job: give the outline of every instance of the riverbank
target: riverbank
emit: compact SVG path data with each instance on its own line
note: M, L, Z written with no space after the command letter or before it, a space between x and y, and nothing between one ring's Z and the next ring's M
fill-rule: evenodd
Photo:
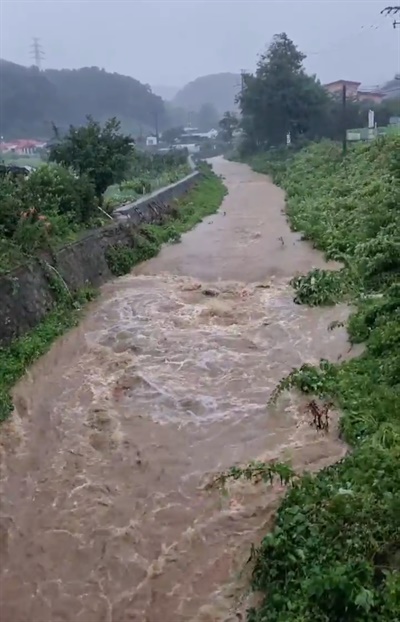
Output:
M284 213L284 193L266 177L253 172L246 166L216 158L212 163L228 190L220 209L183 235L179 244L164 245L157 256L139 264L127 275L106 283L75 329L56 341L50 351L37 362L14 388L15 409L13 417L0 427L0 458L4 506L0 522L5 547L0 574L3 614L6 619L54 620L57 616L75 620L126 619L173 622L226 622L246 614L237 577L244 565L252 542L260 542L270 525L284 490L279 485L265 492L264 487L238 482L229 498L206 487L211 478L232 464L244 464L253 458L282 460L290 454L295 470L318 470L343 456L346 448L334 433L320 436L302 417L299 402L290 396L275 414L265 409L279 380L297 366L324 358L333 361L347 354L347 333L340 325L347 318L348 308L295 306L289 280L299 271L328 267L321 254L289 230ZM335 332L327 330L335 320L339 325Z
M340 434L353 449L343 460L313 476L308 475L293 483L278 511L274 528L253 553L254 566L252 588L264 595L264 602L249 614L249 622L296 622L312 620L316 622L356 622L397 620L400 597L400 469L400 249L400 143L398 138L389 138L351 149L343 162L339 146L327 143L310 147L293 158L288 166L281 162L271 167L268 158L257 157L255 168L274 175L287 193L287 213L294 230L299 231L329 258L344 262L344 269L334 273L319 269L293 280L297 302L312 305L330 305L345 299L357 307L347 324L351 343L365 343L365 354L348 361L332 365L324 360L319 367L304 365L280 383L280 389L295 388L309 395L332 401L341 412Z
M11 272L34 258L48 255L53 256L62 248L92 234L95 229L104 228L130 210L134 212L152 203L170 201L183 195L193 184L199 173L193 171L193 166L184 153L150 154L135 152L130 161L125 181L109 187L101 202L95 195L94 186L86 176L77 177L63 166L46 162L27 176L15 173L6 174L5 170L0 178L0 276ZM140 210L134 224L141 220Z
M86 302L94 298L97 291L92 287L70 289L61 274L49 264L43 262L48 286L53 298L51 302L44 293L40 308L41 313L43 304L49 308L38 326L20 338L14 339L8 347L0 348L0 421L4 420L12 411L11 389L33 362L47 351L55 339L79 321L81 311ZM178 242L180 234L194 226L207 215L216 211L221 203L225 192L222 181L209 170L205 170L199 183L181 199L175 200L172 211L166 208L159 223L139 226L119 225L127 231L123 241L106 247L105 258L111 273L117 276L127 273L137 263L158 253L162 244L171 241ZM14 287L17 293L20 287L17 275L13 276L10 287ZM40 299L41 293L35 279L35 299Z

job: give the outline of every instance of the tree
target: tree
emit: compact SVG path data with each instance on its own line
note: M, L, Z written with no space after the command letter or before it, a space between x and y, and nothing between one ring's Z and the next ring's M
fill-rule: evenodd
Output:
M200 108L197 114L197 119L196 123L200 131L206 132L214 128L218 124L219 115L214 105L210 103L204 103Z
M232 140L233 132L237 129L239 125L239 121L237 117L234 113L227 111L219 122L219 126L221 129L222 138L228 142Z
M56 144L51 149L49 159L70 168L79 176L86 175L92 183L97 197L101 205L105 190L112 184L122 181L129 167L134 150L134 142L132 137L120 134L120 122L115 118L111 118L103 126L88 116L87 125L77 128L70 126L69 132Z
M305 57L285 33L274 36L273 40L266 53L260 57L255 75L249 74L243 76L244 88L238 99L243 117L242 125L245 132L256 144L275 145L284 144L289 131L293 140L302 135L312 135L321 119L325 114L329 99L328 95L314 76L307 76L302 65Z

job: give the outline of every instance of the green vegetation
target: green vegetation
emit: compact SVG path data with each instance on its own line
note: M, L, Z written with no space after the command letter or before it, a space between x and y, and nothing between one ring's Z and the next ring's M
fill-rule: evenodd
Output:
M223 117L219 122L219 126L222 134L221 138L227 142L232 141L233 136L233 132L238 129L239 125L239 120L237 116L233 113L229 111L226 111Z
M28 166L36 168L44 164L47 160L47 155L46 157L44 153L42 158L41 155L37 154L28 155L24 156L13 153L5 153L0 155L0 164L22 166Z
M242 115L241 126L244 134L240 147L240 153L246 157L258 151L285 145L289 133L292 145L299 146L306 140L315 140L323 137L337 140L341 139L343 132L343 112L340 97L334 97L328 93L316 78L307 74L303 64L306 57L284 33L276 35L265 53L261 54L255 74L243 74L243 88L239 98L239 104ZM345 122L346 128L361 128L367 126L368 110L372 106L375 112L375 119L378 125L387 125L390 117L399 113L400 107L399 94L396 98L385 100L380 104L347 100Z
M86 175L78 178L61 166L43 165L26 178L8 176L0 177L0 272L6 272L23 262L25 257L34 255L43 250L51 252L61 244L74 239L81 230L89 226L95 226L103 222L96 214L101 214L98 209L93 187Z
M294 281L297 301L308 304L332 304L345 297L357 306L347 325L351 343L365 342L365 351L360 357L335 365L323 360L318 367L303 365L281 381L270 400L274 404L282 390L291 388L333 402L342 413L340 431L342 438L352 446L352 452L338 463L314 475L295 476L287 465L252 465L223 476L270 481L272 475L285 469L288 492L278 512L274 528L252 552L253 569L252 588L266 595L260 607L249 611L248 622L395 622L400 620L400 275L400 139L393 137L355 146L343 160L339 144L327 143L313 145L291 156L288 165L270 153L264 160L265 169L275 174L287 192L287 211L293 228L300 231L329 258L341 260L345 265L340 272L315 271ZM262 167L261 155L256 163Z
M200 183L185 197L176 201L172 214L172 219L167 218L166 222L159 224L144 225L133 233L132 248L121 245L110 247L107 252L107 259L110 269L114 275L119 276L127 273L135 264L150 258L158 253L163 243L179 241L181 234L191 229L208 215L214 213L218 208L226 191L224 186L220 179L212 173L207 165L202 166L203 177Z
M185 176L189 170L186 153L148 154L134 150L131 138L120 133L119 123L114 119L109 120L103 127L89 118L87 125L77 129L71 127L69 133L55 144L51 152L51 159L58 163L44 164L28 176L5 174L0 174L0 273L9 271L23 262L27 258L45 251L51 254L61 245L74 240L86 230L104 225L110 221L109 213L116 206ZM111 187L108 193L106 210L102 209L103 196L109 184L120 180L120 188Z
M114 207L137 200L141 196L178 181L190 173L191 169L187 161L187 153L184 151L171 151L164 154L152 154L141 152L136 152L130 164L127 180L115 185L109 187L105 196L109 206Z
M52 132L52 123L66 130L71 124L79 126L83 124L88 113L101 122L115 116L122 120L124 132L138 134L141 127L146 132L154 130L154 120L157 113L160 127L167 121L164 103L161 98L151 92L150 88L131 77L109 72L96 67L87 67L79 69L47 69L41 72L35 67L26 67L0 59L0 70L2 81L0 95L0 133L6 141L17 138L48 138Z
M91 290L83 290L73 295L68 292L62 282L51 273L49 276L53 290L57 293L57 305L37 327L22 337L16 340L7 348L0 348L0 422L6 419L13 410L11 393L12 388L23 375L32 363L49 350L50 347L57 337L61 336L65 331L78 323L83 305L94 297L95 293Z
M49 159L70 169L79 176L86 175L92 184L98 201L102 205L103 195L109 186L125 178L134 150L134 141L129 135L124 136L121 132L121 123L115 118L109 119L103 126L88 116L86 125L78 128L71 126L67 134L51 148Z
M173 103L164 101L148 86L129 76L108 72L97 67L85 67L78 69L47 69L40 71L35 67L25 67L0 58L0 72L2 79L0 94L0 133L6 141L22 138L48 139L52 133L52 123L65 131L70 125L81 126L88 114L101 123L114 116L121 120L123 131L136 137L144 137L154 132L157 124L161 131L171 127L191 124L203 131L216 127L223 110L232 109L240 78L233 74L220 74L216 76L207 76L199 81L189 84L180 91ZM190 94L194 86L194 97Z
M35 329L12 343L8 348L0 348L0 421L6 419L12 410L12 400L10 392L15 383L20 379L31 364L49 349L54 340L69 328L77 324L81 309L85 302L92 299L95 293L91 290L83 290L77 293L71 293L64 282L58 275L44 260L40 260L55 298L55 307ZM217 210L225 193L225 189L221 181L204 164L203 169L203 177L199 184L175 205L170 216L163 224L146 226L132 230L132 247L120 246L110 247L107 252L107 260L111 271L117 276L127 273L134 264L149 258L158 252L162 243L169 241L179 241L180 234L194 226L206 216Z

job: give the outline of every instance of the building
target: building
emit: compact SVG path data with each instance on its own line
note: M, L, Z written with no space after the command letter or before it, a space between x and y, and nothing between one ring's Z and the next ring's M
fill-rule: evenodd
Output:
M338 96L342 95L344 85L346 88L346 97L353 100L369 102L378 104L382 102L385 94L380 91L372 91L360 89L361 83L359 82L344 80L338 80L333 82L325 84L324 87L327 91L333 95Z
M157 146L158 143L157 138L156 136L150 136L146 137L146 146L149 147Z
M346 93L348 98L352 98L356 99L357 97L358 90L361 84L360 82L357 82L345 80L336 80L338 81L331 82L324 85L324 87L327 91L333 95L338 95L342 94L344 85L346 87Z
M2 139L0 142L0 153L7 153L19 155L33 155L39 150L45 147L45 142L41 141L26 139L22 139L11 142L4 142Z
M383 101L384 97L383 93L379 91L370 91L358 90L357 95L357 100L360 101L364 101L379 104Z

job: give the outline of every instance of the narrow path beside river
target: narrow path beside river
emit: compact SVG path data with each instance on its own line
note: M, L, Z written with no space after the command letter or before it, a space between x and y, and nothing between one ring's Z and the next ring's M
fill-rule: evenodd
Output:
M346 318L346 308L310 309L293 305L289 280L294 274L325 265L321 257L288 228L283 212L285 196L265 177L251 171L247 166L214 159L215 170L224 176L229 192L219 212L185 235L180 244L165 246L157 257L137 267L132 274L107 284L78 327L57 342L15 389L16 413L0 430L1 470L0 552L1 556L0 586L2 621L16 622L234 622L241 605L238 575L252 542L258 542L267 529L283 491L238 484L229 499L204 491L204 484L219 470L257 458L292 457L296 468L319 468L343 455L344 448L333 436L319 436L303 420L296 397L284 398L275 412L268 413L266 404L275 384L295 366L325 357L335 360L348 350L345 329L327 331L330 322Z

